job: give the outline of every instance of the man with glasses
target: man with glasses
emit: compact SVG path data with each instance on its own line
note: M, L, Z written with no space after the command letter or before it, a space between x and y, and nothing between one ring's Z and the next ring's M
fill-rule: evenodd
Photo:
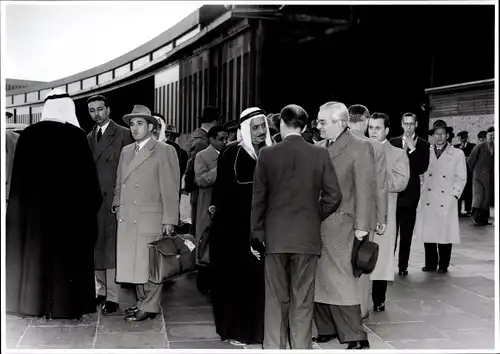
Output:
M416 115L412 113L405 113L402 117L403 135L390 140L390 143L396 147L401 148L405 151L409 159L410 165L410 176L407 188L399 193L397 202L396 223L397 232L396 236L395 251L397 247L397 241L398 233L400 239L398 268L400 277L408 274L408 265L414 226L416 218L416 211L420 197L420 176L426 172L429 164L430 148L430 144L415 134L418 124Z
M316 271L314 319L319 335L312 339L319 343L325 343L337 337L341 343L348 343L347 349L369 349L369 344L362 320L359 279L354 276L351 258L355 236L359 241L368 235L372 227L373 203L376 189L374 159L373 149L370 142L356 138L348 128L349 115L346 105L338 102L329 102L320 107L317 126L325 140L323 145L327 148L335 168L343 199L337 211L324 220L321 226L322 248Z

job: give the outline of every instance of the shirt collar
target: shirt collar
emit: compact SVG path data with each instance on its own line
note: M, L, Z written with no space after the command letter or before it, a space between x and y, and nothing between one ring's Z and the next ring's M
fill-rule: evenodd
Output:
M146 139L140 143L135 142L137 143L135 144L139 146L139 151L146 145L151 138L151 135L150 137Z
M102 126L100 127L99 127L101 131L101 134L104 134L105 131L109 125L110 121L109 119L108 122Z

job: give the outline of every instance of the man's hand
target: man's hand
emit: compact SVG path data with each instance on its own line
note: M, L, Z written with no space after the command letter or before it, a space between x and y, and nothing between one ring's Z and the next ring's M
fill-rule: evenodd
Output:
M409 149L411 151L415 149L415 144L414 140L410 137L409 137L405 135L407 134L403 135L404 142Z
M175 229L174 225L166 224L162 224L162 235L171 236L174 234L175 230Z
M261 257L259 252L255 250L250 246L251 252L260 262L260 257Z
M355 236L358 240L362 240L363 237L369 234L368 233L367 231L359 230L355 230Z
M384 233L386 229L386 224L378 223L377 224L376 233L380 235L384 234Z

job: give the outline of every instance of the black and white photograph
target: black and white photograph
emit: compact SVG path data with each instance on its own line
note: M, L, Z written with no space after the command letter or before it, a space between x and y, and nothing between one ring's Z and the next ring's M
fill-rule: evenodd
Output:
M355 1L318 2L122 1L1 1L1 69L2 149L1 306L1 351L34 350L149 350L153 352L268 350L353 350L455 352L500 350L498 190L499 154L495 134L498 124L498 1Z

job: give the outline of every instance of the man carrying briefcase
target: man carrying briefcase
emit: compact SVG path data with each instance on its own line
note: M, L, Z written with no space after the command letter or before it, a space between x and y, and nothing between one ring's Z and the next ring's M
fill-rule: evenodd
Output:
M131 114L124 115L123 120L129 126L135 142L122 148L117 174L115 193L113 201L113 210L117 215L118 224L117 239L117 264L116 281L136 284L136 288L138 300L136 305L126 310L128 314L124 320L132 322L153 318L160 312L160 305L162 285L149 282L150 268L148 244L159 239L164 235L172 235L179 218L179 185L180 181L179 164L175 149L171 146L151 138L152 130L159 123L151 114L149 108L136 104Z

